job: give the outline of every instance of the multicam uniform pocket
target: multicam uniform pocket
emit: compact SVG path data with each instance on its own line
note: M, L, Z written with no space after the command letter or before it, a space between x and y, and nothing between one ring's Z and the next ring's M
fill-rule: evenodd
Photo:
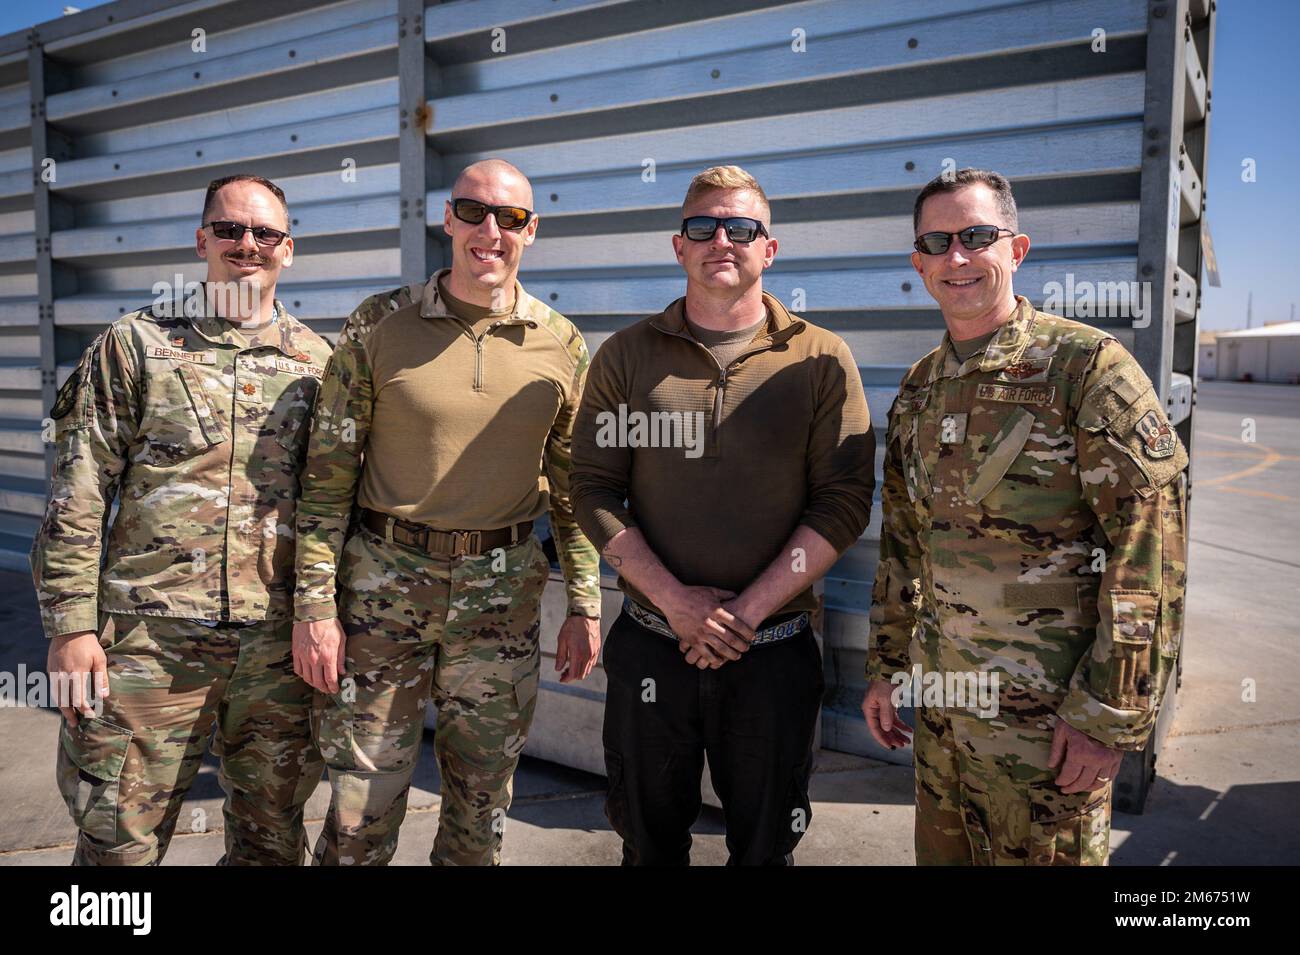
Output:
M1112 615L1112 659L1104 698L1120 709L1149 710L1153 704L1152 681L1152 655L1155 636L1159 629L1160 595L1154 591L1117 589L1110 592Z
M1063 794L1055 783L1050 781L1031 785L1029 789L1030 830L1028 865L1107 865L1110 824L1109 784L1099 790Z
M898 442L904 478L910 500L914 502L930 497L932 488L921 430L923 414L930 400L931 389L927 386L920 388L903 387L896 399L891 414L894 419L894 435Z
M140 436L147 449L145 461L153 466L170 467L228 440L231 433L207 394L202 375L189 364L179 362L166 372L152 368L148 384L149 395L140 427Z
M74 728L65 720L61 729L57 765L58 785L73 820L83 832L101 842L115 844L117 840L117 827L120 797L120 778L133 736L132 731L116 726L101 719L81 717Z

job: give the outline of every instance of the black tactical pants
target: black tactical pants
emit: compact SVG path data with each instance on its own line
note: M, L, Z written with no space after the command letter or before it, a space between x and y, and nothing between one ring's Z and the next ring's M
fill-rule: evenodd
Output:
M811 817L808 788L814 734L824 688L821 656L810 627L784 641L752 647L740 659L713 670L701 670L687 662L675 641L643 627L623 612L613 624L603 649L608 688L603 733L609 788L605 810L612 826L624 841L624 865L688 865L692 826L700 811L703 764L706 754L712 781L724 811L730 865L787 864Z

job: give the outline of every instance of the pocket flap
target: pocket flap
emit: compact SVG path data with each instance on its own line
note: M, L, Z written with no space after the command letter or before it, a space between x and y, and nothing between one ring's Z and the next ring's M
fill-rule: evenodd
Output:
M1104 376L1084 397L1076 418L1079 427L1092 432L1100 431L1119 415L1129 408L1151 386L1138 380L1130 365L1121 365Z
M1003 477L1023 448L1032 430L1035 420L1034 415L1024 407L1016 406L1008 416L1002 427L989 443L987 451L974 464L975 472L966 489L967 498L975 504L983 499Z
M1150 645L1156 632L1159 615L1159 596L1155 591L1133 590L1112 590L1110 594L1112 606L1112 638L1114 643L1141 646Z
M101 719L81 717L76 727L72 727L64 720L61 737L65 751L74 764L82 771L98 780L111 781L118 779L122 771L133 735L132 731L116 726Z

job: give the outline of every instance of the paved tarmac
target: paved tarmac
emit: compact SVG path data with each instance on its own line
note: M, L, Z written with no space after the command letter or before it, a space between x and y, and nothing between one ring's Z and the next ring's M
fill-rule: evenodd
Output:
M1300 829L1293 820L1300 797L1300 573L1300 387L1206 382L1200 384L1193 457L1195 470L1183 682L1176 719L1144 815L1115 814L1111 862L1116 865L1300 864ZM912 864L912 770L823 750L812 785L813 819L795 857L799 865ZM53 767L59 717L55 710L19 707L0 709L0 865L66 864L75 833L54 784ZM504 845L505 864L617 864L620 844L602 814L603 778L526 758L518 771ZM0 673L43 668L45 653L30 582L22 575L0 572ZM211 864L222 854L220 792L210 759L190 795L181 819L206 831L177 834L164 865ZM438 785L431 738L426 738L395 863L423 865L431 848L437 820ZM726 858L721 813L705 808L696 827L694 863L721 864ZM321 786L307 807L312 837L319 831L328 788Z

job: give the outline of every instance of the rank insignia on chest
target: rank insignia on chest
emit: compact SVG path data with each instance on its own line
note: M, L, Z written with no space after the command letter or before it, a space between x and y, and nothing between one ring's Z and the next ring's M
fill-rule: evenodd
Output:
M1152 409L1140 418L1135 425L1135 429L1143 441L1145 453L1151 458L1158 459L1169 457L1175 453L1177 445L1176 435L1158 410Z
M961 444L965 441L968 413L949 413L943 415L940 421L940 443L947 444Z
M1022 359L1007 366L1000 371L997 380L1019 383L1029 383L1046 381L1047 373L1051 363L1051 357L1033 359Z
M237 400L242 403L251 404L260 404L262 400L261 387L259 382L248 380L242 380L237 383L235 390L235 395Z
M176 348L183 348L185 341L184 336L176 336L171 339L171 345Z
M1016 385L983 383L978 386L976 394L977 400L984 400L1016 403L1030 405L1050 405L1055 395L1055 385Z

